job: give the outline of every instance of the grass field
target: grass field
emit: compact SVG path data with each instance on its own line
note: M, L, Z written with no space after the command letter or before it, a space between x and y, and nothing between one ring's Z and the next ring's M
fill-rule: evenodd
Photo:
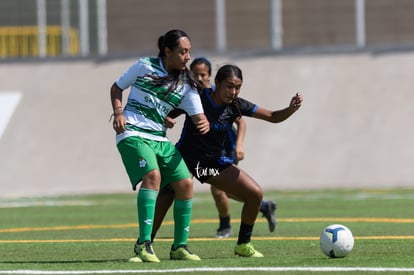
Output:
M218 273L232 274L265 272L282 274L325 273L363 274L378 272L386 274L414 273L414 189L388 189L384 190L323 190L303 192L295 191L266 191L265 199L275 199L278 204L277 214L278 224L275 233L269 233L266 221L259 216L254 230L253 245L266 256L258 259L240 258L232 254L238 231L241 203L231 202L233 233L233 238L219 240L212 237L218 225L217 214L210 193L195 193L189 247L202 258L201 262L169 261L169 250L172 243L173 225L170 211L153 246L162 263L130 263L126 261L132 254L132 248L137 236L135 194L95 195L16 199L0 199L0 274L120 274L143 273ZM344 224L351 229L355 237L354 249L349 256L341 259L329 259L319 249L319 234L325 226L334 223Z

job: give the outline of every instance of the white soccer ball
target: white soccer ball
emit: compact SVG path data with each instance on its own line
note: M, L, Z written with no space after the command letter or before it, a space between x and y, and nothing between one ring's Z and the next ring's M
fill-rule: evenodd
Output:
M320 236L320 247L324 254L332 258L341 258L346 256L352 251L354 244L354 238L352 232L346 226L339 224L333 224L323 229L323 230Z

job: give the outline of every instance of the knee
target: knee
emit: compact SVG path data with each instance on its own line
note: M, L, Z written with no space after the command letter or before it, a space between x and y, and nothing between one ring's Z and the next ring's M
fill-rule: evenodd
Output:
M160 172L157 170L153 170L144 175L144 176L142 180L142 187L155 190L158 190L160 186L161 178Z
M185 179L172 183L171 186L173 188L175 195L176 198L182 200L190 199L192 198L193 188L193 183L192 179L188 178L189 179Z
M144 179L151 181L159 181L161 180L161 176L159 170L154 170L156 169L152 170L146 174L144 175Z
M245 190L239 194L240 196L240 200L246 203L253 204L251 205L256 205L260 204L263 198L263 191L261 187L256 183L255 182L251 182L246 190Z
M225 192L213 186L211 186L211 194L215 197L220 198L218 197L223 197L224 194L225 196Z
M193 180L190 178L186 178L188 179L184 179L179 182L180 186L185 189L191 189L192 191L193 185Z
M253 188L252 197L255 201L256 202L261 203L263 199L263 190L260 185L256 184L254 190Z
M226 204L228 202L228 198L226 193L225 192L220 190L219 192L212 193L214 201L217 203L215 204L221 204L219 205Z

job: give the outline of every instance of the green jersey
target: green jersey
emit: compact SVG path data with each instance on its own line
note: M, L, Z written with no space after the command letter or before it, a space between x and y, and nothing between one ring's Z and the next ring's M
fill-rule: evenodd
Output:
M189 79L185 76L180 76L180 80L174 90L167 94L168 86L164 86L156 85L150 75L161 77L169 75L163 66L161 58L154 58L146 57L140 59L134 64L116 81L116 85L123 90L131 87L127 102L123 112L127 122L126 127L126 131L116 136L117 143L127 137L132 136L138 136L152 140L167 141L165 122L165 118L170 111L177 108L184 110L190 116L203 113L203 109L198 91L189 84Z

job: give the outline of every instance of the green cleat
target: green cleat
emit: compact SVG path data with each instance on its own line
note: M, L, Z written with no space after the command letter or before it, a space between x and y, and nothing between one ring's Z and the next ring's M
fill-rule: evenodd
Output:
M187 246L181 246L174 250L173 251L173 247L171 247L170 256L170 260L179 260L196 261L200 261L201 259L198 255L194 254L189 250Z
M136 243L134 247L134 250L135 256L129 259L129 262L137 262L135 263L142 262L160 262L160 261L154 252L150 241L145 241L144 243L140 244Z
M265 257L261 253L254 249L253 245L250 243L244 243L236 245L234 252L236 256L237 255L243 257L250 257L254 258Z

